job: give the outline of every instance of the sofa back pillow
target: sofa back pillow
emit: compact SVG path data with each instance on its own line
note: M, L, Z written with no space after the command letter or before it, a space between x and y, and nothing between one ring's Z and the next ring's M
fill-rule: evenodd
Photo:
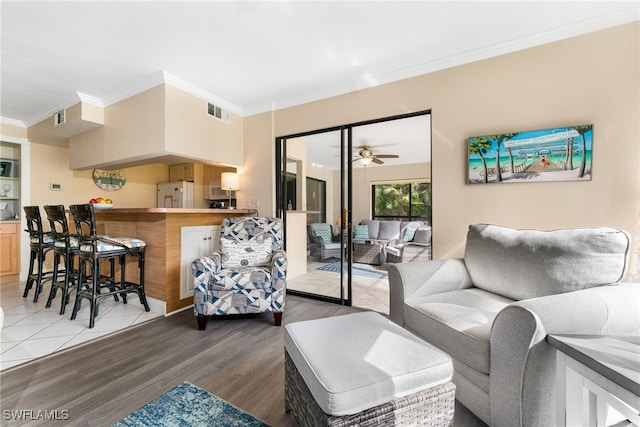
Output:
M416 231L413 238L412 242L417 243L423 244L427 244L431 242L431 227L429 226L420 226Z
M407 242L413 240L416 230L421 226L423 226L423 223L419 221L403 221L400 225L400 239Z
M366 225L368 226L369 234L368 238L375 239L379 238L378 237L380 225L380 220L363 219L360 223L362 225Z
M392 220L384 220L380 221L380 225L379 232L377 239L381 240L385 240L400 239L400 221Z
M354 239L363 240L365 240L369 239L369 227L366 225L356 225L355 228L355 232Z
M514 300L520 300L574 291L619 282L624 277L630 245L628 233L618 229L601 227L597 228L567 229L550 231L520 230L485 224L470 225L467 237L464 260L474 286Z

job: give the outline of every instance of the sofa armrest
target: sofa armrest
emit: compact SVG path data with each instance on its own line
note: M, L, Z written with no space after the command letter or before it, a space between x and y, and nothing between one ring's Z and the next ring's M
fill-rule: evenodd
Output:
M515 302L506 307L496 317L492 327L490 349L490 392L491 426L555 425L556 389L555 351L546 342L546 335L553 334L634 335L640 334L640 283L625 283L548 296Z
M388 271L390 292L390 319L399 325L404 327L404 301L410 298L472 287L471 280L463 261L459 259L447 259L443 260L417 261L409 263L393 264Z

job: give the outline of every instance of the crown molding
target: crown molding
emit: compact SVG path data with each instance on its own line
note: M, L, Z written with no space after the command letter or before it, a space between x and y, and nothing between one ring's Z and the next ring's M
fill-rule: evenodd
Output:
M23 128L27 128L27 127L24 121L4 117L0 116L0 124L10 125Z

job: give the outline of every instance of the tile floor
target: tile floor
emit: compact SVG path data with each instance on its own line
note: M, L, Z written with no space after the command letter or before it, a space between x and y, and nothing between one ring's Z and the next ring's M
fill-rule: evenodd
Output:
M377 311L385 315L389 315L389 282L386 276L382 278L365 277L353 274L352 279L352 306ZM339 297L340 288L339 283L339 274L335 272L317 270L321 266L328 264L308 257L307 268L307 273L293 278L287 278L287 289L296 290L334 297ZM379 266L359 264L353 264L356 266L381 272L386 272L391 264L384 264Z
M73 295L64 315L60 315L60 293L59 291L50 308L45 308L50 285L45 284L45 288L37 303L33 303L33 288L27 298L23 298L24 282L0 283L0 305L4 311L4 322L0 336L0 370L5 369L77 344L104 336L127 327L144 322L160 315L152 312L145 312L136 295L129 296L127 305L112 299L104 300L100 305L94 328L89 329L89 306L86 300L83 302L81 310L75 320L70 320L73 304Z

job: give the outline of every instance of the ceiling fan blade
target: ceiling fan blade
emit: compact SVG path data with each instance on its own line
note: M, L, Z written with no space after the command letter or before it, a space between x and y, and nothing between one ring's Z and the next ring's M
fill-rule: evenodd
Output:
M354 159L353 158L352 162L355 162L363 158L361 157L359 157Z
M375 155L375 157L380 158L399 158L399 155L391 154L381 154L379 155Z
M377 157L373 157L372 160L372 161L377 164L381 164L385 163L383 161L378 159Z

